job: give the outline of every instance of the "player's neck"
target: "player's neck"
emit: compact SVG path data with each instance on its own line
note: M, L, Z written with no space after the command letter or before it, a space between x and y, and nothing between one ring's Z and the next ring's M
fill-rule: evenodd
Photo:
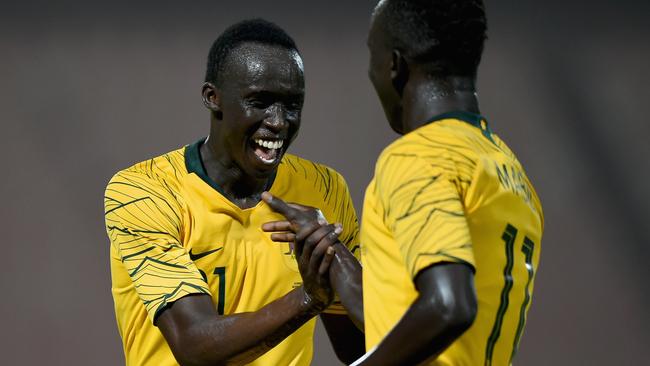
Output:
M444 113L455 111L463 111L480 114L479 106L473 78L465 77L450 77L443 79L414 75L407 85L404 90L402 120L404 133L407 133L431 122L431 118Z
M243 209L255 206L261 199L261 194L267 187L269 177L253 177L246 174L235 162L224 148L224 144L220 143L217 138L209 138L201 145L200 152L201 159L207 174L210 179L219 186L223 195L232 202Z

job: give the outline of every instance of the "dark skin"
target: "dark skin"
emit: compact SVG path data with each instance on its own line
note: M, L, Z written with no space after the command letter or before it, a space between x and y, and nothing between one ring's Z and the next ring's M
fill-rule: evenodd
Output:
M275 211L285 216L287 220L264 223L261 229L267 232L271 232L271 239L278 242L287 242L302 245L308 248L326 244L330 251L335 254L329 273L331 285L339 295L344 306L349 312L350 318L360 330L364 328L361 277L361 265L345 245L338 240L338 236L342 231L342 226L338 223L333 226L334 230L328 230L328 225L314 208L296 204L289 204L267 192L262 195L263 200Z
M412 365L433 361L472 325L477 312L477 301L472 268L465 264L451 263L440 263L421 270L414 280L418 296L400 320L375 348L358 360L354 365ZM479 114L474 77L460 76L445 76L434 74L428 66L416 63L393 45L385 30L383 9L384 3L380 2L373 15L368 41L370 56L369 76L379 97L391 127L400 134L408 133L430 122L428 118L447 112L460 110ZM295 232L305 231L300 221L285 215L290 228ZM330 272L338 270L335 266L331 266Z
M333 289L337 292L342 303L348 312L349 317L322 313L321 318L330 338L335 343L339 343L340 347L335 347L335 351L339 359L347 364L351 363L363 354L365 347L365 339L363 333L363 300L361 276L361 267L358 261L345 245L338 240L338 236L342 231L341 224L328 225L316 209L296 204L289 204L265 191L262 196L263 200L275 211L285 216L288 220L278 221L265 223L261 228L267 232L272 232L271 237L273 241L294 243L296 254L301 258L310 258L311 266L316 266L321 255L320 250L325 250L333 255L333 260L327 269L329 273L329 280Z
M296 52L273 46L247 43L233 50L227 60L225 77L218 87L210 83L203 84L202 93L204 103L211 112L210 136L201 147L200 152L208 176L222 188L224 196L244 210L259 204L261 193L269 184L276 170L282 155L297 133L300 123L300 114L304 97L304 79L301 58ZM249 363L275 346L323 310L333 301L333 291L329 283L328 270L334 256L326 244L314 246L307 256L296 256L304 284L256 311L222 316L218 314L209 295L186 296L176 301L159 315L155 321L165 338L178 362L183 365L237 365ZM254 143L259 139L282 142L283 146L273 155L264 155L267 159L260 158L259 149ZM322 230L334 231L335 227L331 225Z
M410 365L433 359L446 348L472 324L477 308L472 269L466 265L451 263L445 263L432 266L421 271L414 281L419 295L397 325L374 351L367 354L359 363L365 365ZM288 204L266 192L261 196L273 210L284 215L288 220L265 223L262 228L266 231L273 232L272 239L281 242L294 242L305 247L327 246L336 249L336 258L330 267L330 279L342 302L351 315L363 315L363 306L361 286L361 267L354 257L338 239L338 226L325 225L318 221L317 210L293 204ZM343 258L351 257L356 265L335 264ZM399 350L390 346L399 345ZM436 349L435 354L430 351Z
M370 57L368 75L377 93L390 126L396 133L405 134L429 123L431 117L452 111L465 111L480 114L475 85L475 77L452 75L442 75L434 73L431 66L414 62L405 54L394 46L386 32L384 25L383 10L385 3L380 1L373 13L369 35L367 42L370 53Z
M202 160L209 177L219 185L227 198L242 208L254 207L260 200L260 194L269 183L270 178L280 162L280 158L297 135L300 125L301 112L304 99L304 77L301 57L295 52L268 45L245 44L240 46L228 58L226 67L230 67L219 87L209 83L204 84L202 90L203 103L211 112L210 136L202 146L200 151ZM266 163L256 156L254 150L256 139L261 139L284 142L277 158L271 163Z

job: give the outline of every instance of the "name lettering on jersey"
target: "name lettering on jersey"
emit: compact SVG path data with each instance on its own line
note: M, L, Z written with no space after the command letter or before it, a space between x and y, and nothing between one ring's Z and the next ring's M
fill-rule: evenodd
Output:
M503 188L512 192L523 199L526 204L534 211L537 211L532 201L532 194L531 189L523 172L515 166L508 164L501 164L494 162L498 179Z

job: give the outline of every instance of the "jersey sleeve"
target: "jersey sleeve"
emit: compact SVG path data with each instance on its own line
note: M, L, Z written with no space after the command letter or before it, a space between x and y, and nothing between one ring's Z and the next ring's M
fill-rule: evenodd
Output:
M340 241L349 249L356 258L360 261L359 231L359 225L356 212L354 206L347 184L343 176L333 170L329 169L332 178L328 195L330 206L333 207L333 219L327 221L334 222L340 222L343 226L343 231L339 236ZM333 302L324 312L331 314L347 314L337 294Z
M182 244L181 238L182 228L182 210L175 193L165 181L152 175L134 171L122 171L113 177L106 188L105 197L105 224L110 241L129 276L152 321L171 303L189 294L209 293L207 285Z
M444 155L423 158L415 154L386 153L379 161L376 170L377 189L381 203L384 208L384 221L394 236L410 276L414 279L421 270L434 264L442 262L464 263L474 267L474 259L469 229L459 191L459 178L451 159L446 159Z

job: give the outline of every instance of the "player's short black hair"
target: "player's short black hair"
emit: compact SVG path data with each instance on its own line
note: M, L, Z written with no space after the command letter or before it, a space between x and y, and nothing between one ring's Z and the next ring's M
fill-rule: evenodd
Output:
M475 76L482 55L484 42L486 38L487 24L484 5L482 0L388 0L382 12L383 25L394 48L398 49L417 63L431 65L438 74L445 75Z
M244 43L256 43L274 45L299 53L296 45L293 39L281 28L275 24L266 20L259 18L241 21L232 25L225 30L213 43L209 52L205 80L218 86L221 81L221 75L227 58L232 50Z

